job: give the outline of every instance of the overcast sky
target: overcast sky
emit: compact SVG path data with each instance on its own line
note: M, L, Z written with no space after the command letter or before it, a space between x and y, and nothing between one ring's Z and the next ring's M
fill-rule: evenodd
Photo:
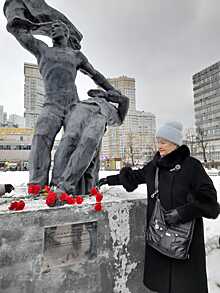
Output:
M82 50L96 69L103 73L107 77L116 77L124 75L136 78L136 93L137 109L155 113L158 125L168 120L181 120L185 127L192 127L194 123L192 84L192 75L206 67L220 60L220 0L214 0L100 0L48 0L47 3L64 13L83 34ZM1 54L0 71L0 102L8 113L17 113L23 115L24 109L23 86L24 82L23 67L23 62L35 62L34 57L23 49L5 29L6 21L2 11L0 17L0 50ZM78 90L81 98L85 98L87 90L95 86L86 75L79 73L77 79ZM1 9L5 1L1 0Z

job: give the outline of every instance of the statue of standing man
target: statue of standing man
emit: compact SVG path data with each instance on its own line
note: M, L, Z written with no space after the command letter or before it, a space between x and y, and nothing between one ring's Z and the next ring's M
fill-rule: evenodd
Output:
M62 126L66 126L68 118L76 104L79 102L75 81L78 69L79 70L93 79L96 84L106 90L116 91L101 73L95 70L83 53L78 50L80 47L80 41L82 37L75 27L66 22L66 18L61 14L51 8L53 13L57 18L50 18L50 10L44 11L45 1L41 0L34 1L32 0L7 0L4 9L5 14L8 20L7 29L18 41L22 46L36 57L39 69L44 82L46 97L42 110L37 122L33 139L30 158L30 175L29 182L33 184L47 185L49 178L49 172L51 161L51 152L55 138ZM47 35L49 32L53 42L53 47L48 47L45 43L37 39L33 35L34 30L39 31ZM33 20L43 20L41 19L54 20L46 23L33 22ZM38 15L36 19L33 12L37 2ZM70 31L71 33L71 40L78 40L70 42ZM43 14L48 12L48 16ZM42 14L39 13L42 9Z

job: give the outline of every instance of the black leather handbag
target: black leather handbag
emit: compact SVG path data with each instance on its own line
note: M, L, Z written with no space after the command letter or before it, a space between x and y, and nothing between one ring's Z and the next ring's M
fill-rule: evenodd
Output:
M189 259L189 248L192 240L194 227L195 223L195 220L190 221L183 224L182 223L173 225L167 225L164 218L164 214L165 210L161 204L159 197L159 193L158 188L159 182L158 178L159 168L157 168L155 178L155 191L153 195L156 197L156 201L155 205L149 224L148 228L146 232L146 240L147 244L155 249L161 253L169 257L181 260Z

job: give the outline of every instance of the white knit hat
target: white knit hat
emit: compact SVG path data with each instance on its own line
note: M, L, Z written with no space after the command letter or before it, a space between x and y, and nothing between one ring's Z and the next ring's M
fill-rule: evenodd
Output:
M157 137L163 138L179 146L182 145L183 135L183 127L181 123L176 121L166 122L163 126L162 125L159 129L156 134L156 138Z

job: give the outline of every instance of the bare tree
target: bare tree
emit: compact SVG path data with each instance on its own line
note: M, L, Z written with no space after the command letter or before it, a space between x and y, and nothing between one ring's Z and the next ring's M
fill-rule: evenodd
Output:
M207 139L207 137L206 133L204 129L200 127L197 127L197 134L196 138L200 147L201 147L202 151L202 152L204 163L207 163L206 148L207 150L208 143L206 137Z
M135 166L135 157L134 142L134 137L133 133L130 132L128 135L128 139L127 137L128 140L127 144L126 153L128 160L132 160L131 161L132 166Z
M189 147L190 151L190 152L192 155L196 155L197 150L198 146L198 142L196 138L196 132L194 128L187 128L185 131L186 142Z

